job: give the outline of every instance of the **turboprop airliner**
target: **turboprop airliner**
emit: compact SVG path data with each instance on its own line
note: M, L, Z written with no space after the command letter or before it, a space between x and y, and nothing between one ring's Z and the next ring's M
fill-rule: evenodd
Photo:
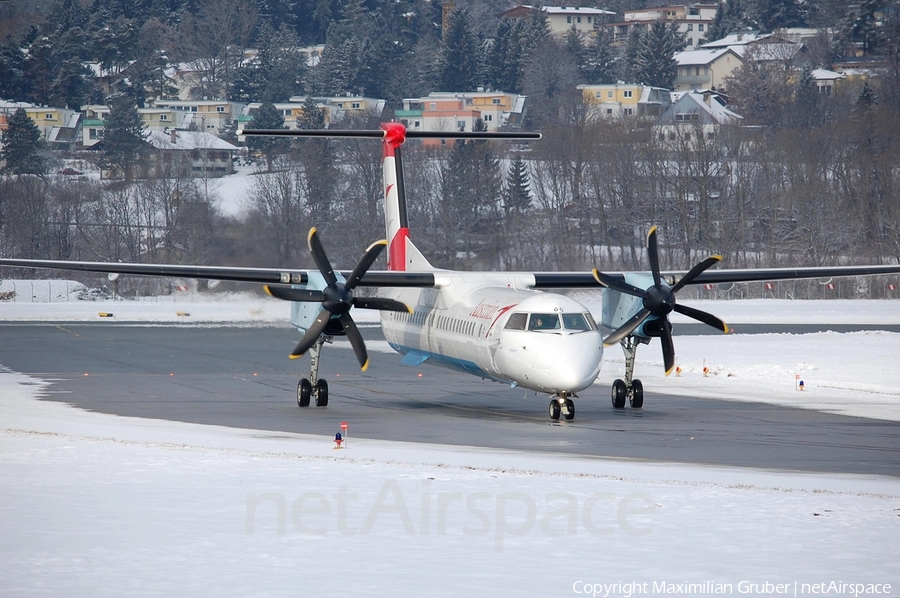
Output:
M611 402L614 409L644 407L644 387L633 375L637 347L659 337L666 376L675 369L675 357L669 313L675 311L727 333L728 325L715 316L676 302L676 292L689 285L900 273L900 265L887 265L773 269L707 270L722 259L712 255L685 272L660 272L656 226L650 228L647 237L649 272L483 272L446 270L434 267L414 244L408 223L402 173L401 148L407 138L498 139L540 140L539 133L435 132L408 131L401 123L383 123L380 130L356 131L328 130L243 130L242 135L376 138L382 141L385 224L386 239L370 245L352 271L334 270L316 229L311 229L306 240L318 270L301 270L14 259L0 259L0 265L126 274L236 281L263 284L271 296L292 302L291 321L303 335L290 357L310 356L310 376L299 379L296 404L301 407L328 405L328 383L317 375L323 346L337 336L346 335L363 371L370 365L365 343L351 315L351 309L378 309L384 337L406 365L434 364L549 396L549 418L574 420L577 394L592 386L599 373L604 347L620 343L625 353L625 376L612 383ZM594 289L602 293L601 325L612 331L604 339L589 308L554 290ZM371 271L370 267L387 248L387 271ZM377 289L377 296L356 296L355 290L365 287Z

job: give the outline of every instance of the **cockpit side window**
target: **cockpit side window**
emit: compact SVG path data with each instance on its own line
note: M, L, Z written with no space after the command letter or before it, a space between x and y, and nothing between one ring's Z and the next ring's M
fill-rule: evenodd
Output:
M504 329L511 330L525 330L526 326L527 318L527 314L523 313L512 313L504 327Z
M529 324L528 329L532 331L555 330L561 329L558 315L554 313L535 313L530 315Z
M596 325L590 313L584 314L577 313L575 314L569 313L571 314L563 314L562 317L564 327L568 330L579 331L583 331L596 330Z

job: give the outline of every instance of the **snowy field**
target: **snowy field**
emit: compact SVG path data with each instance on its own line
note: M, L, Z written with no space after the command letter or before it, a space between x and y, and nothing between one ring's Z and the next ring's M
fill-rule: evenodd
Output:
M552 455L353 439L352 421L348 448L335 450L330 436L317 437L128 418L86 412L55 402L38 400L48 382L2 370L0 384L0 596L238 595L305 596L623 596L655 594L706 595L897 595L900 591L900 479L870 476L807 474ZM730 336L675 337L681 376L663 379L658 342L638 351L637 375L653 388L695 395L777 403L900 420L900 333L740 335L740 323L900 323L900 302L690 302L727 320L739 333ZM209 325L233 321L254 325L287 325L288 304L241 294L211 301L199 294L168 301L83 303L0 303L0 320L153 322L157 325ZM599 383L605 387L623 368L620 349L608 349ZM805 380L805 391L794 390L797 373ZM98 311L114 312L114 318L99 319Z

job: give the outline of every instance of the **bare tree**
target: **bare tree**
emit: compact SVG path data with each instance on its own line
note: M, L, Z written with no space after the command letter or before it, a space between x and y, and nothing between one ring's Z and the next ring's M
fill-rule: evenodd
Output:
M194 77L192 82L193 96L202 99L230 99L232 82L258 23L257 4L249 0L200 0L196 15L190 14L182 23L182 55L194 66Z
M299 171L291 165L285 156L275 158L276 169L271 172L260 173L255 176L249 200L251 208L259 222L265 227L264 237L279 265L285 266L297 263L297 259L306 254L306 246L305 239L308 219L308 207L305 201L305 183Z

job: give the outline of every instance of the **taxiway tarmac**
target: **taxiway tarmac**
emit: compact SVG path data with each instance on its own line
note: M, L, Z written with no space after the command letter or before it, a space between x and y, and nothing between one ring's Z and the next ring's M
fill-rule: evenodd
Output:
M613 410L606 385L597 385L576 399L576 421L552 423L546 415L546 397L431 366L401 367L398 355L370 351L370 370L361 374L351 350L325 346L320 372L330 385L329 407L298 409L295 400L297 379L308 374L309 360L289 361L286 355L299 339L296 331L288 327L137 326L113 324L6 323L0 326L0 365L53 382L46 397L96 412L261 430L267 433L290 432L320 435L328 443L343 421L350 422L350 437L475 446L649 460L825 472L900 475L900 423L849 417L761 404L671 396L648 389L643 410ZM383 340L379 326L362 327L366 340Z

